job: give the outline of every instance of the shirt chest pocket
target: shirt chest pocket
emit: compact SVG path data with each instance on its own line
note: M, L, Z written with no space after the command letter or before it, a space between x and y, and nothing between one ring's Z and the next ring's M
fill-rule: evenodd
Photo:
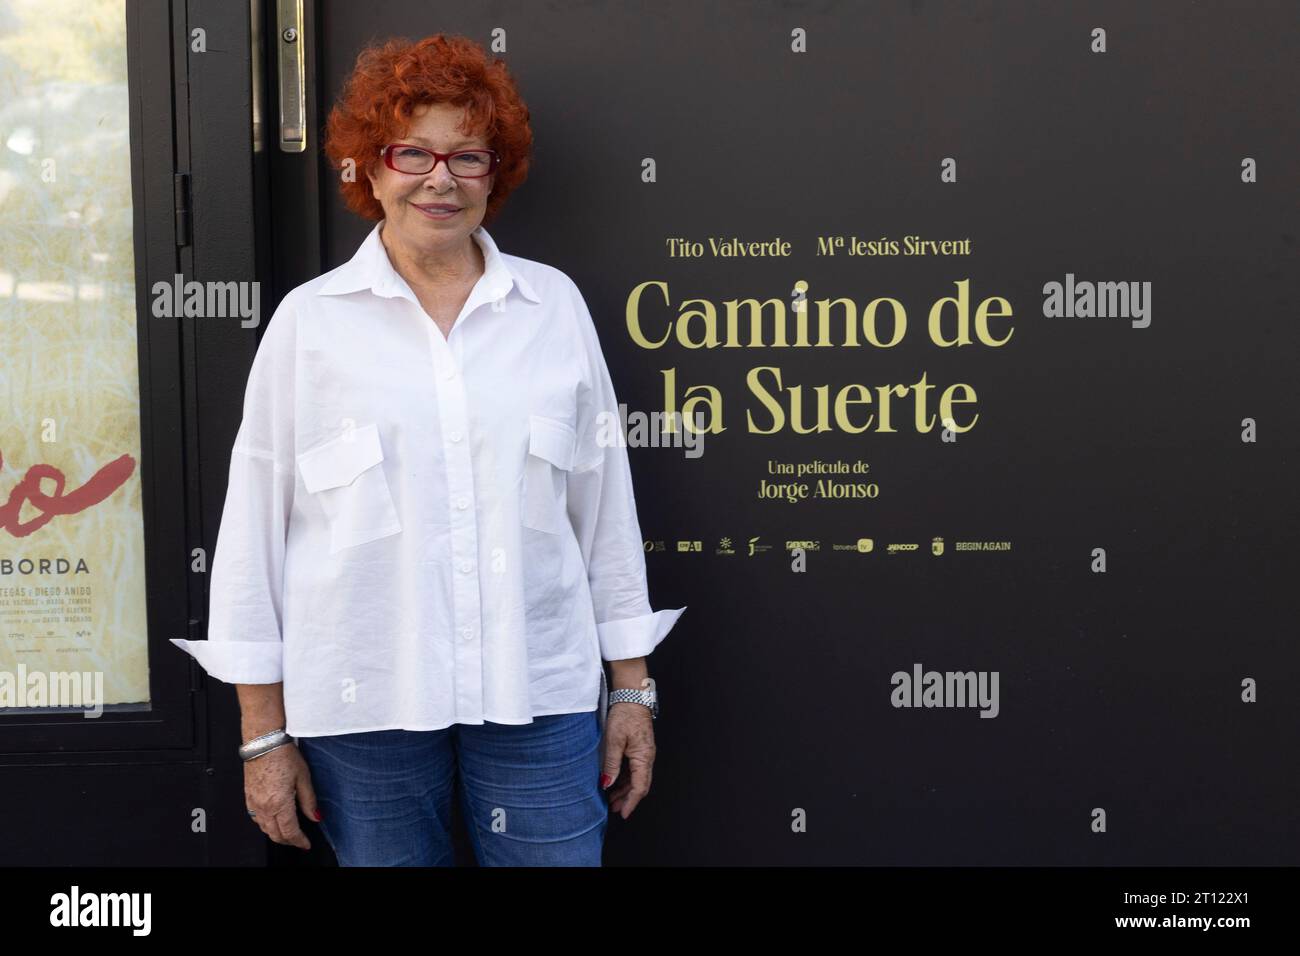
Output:
M377 424L371 423L351 430L297 456L297 463L306 489L319 503L329 522L331 555L347 548L400 532L401 527L382 464L384 457Z
M566 501L567 476L573 467L577 441L576 431L565 421L533 414L529 416L529 442L523 480L522 522L525 526L538 531L556 534L562 533L568 523Z

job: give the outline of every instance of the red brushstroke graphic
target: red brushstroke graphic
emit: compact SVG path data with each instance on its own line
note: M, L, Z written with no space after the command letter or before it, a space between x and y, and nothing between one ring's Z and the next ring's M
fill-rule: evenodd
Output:
M38 530L57 515L76 514L93 506L106 499L129 478L135 469L136 462L130 455L124 454L101 468L79 488L65 495L66 476L57 468L48 464L36 464L31 466L22 480L15 486L8 500L0 509L0 528L6 529L15 537L24 537ZM25 524L18 521L24 501L29 501L41 514ZM48 478L55 482L56 490L51 496L41 492L41 481ZM0 451L0 465L3 465L3 453Z

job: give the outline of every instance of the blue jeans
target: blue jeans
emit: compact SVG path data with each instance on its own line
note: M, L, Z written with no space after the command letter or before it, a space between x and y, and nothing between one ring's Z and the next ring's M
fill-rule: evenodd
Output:
M438 731L388 730L296 739L308 766L323 818L320 825L341 866L452 866L451 794L458 784L463 811L477 860L482 866L600 866L609 810L601 788L600 733L595 712L538 716L528 725L456 724Z

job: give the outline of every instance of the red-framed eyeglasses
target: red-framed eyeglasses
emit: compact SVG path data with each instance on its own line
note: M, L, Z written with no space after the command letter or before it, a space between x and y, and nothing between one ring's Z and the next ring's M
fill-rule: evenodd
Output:
M442 153L409 144L395 143L384 146L381 150L381 155L389 168L402 173L412 175L424 175L432 171L439 161L445 162L449 171L459 178L481 178L494 172L500 161L499 153L491 149L473 149Z

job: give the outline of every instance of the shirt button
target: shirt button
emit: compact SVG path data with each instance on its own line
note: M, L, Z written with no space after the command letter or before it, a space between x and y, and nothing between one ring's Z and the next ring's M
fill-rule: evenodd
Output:
M468 499L463 496L457 499L456 504L457 508L462 510L468 507Z
M467 560L461 562L460 566L460 570L465 573L467 573L473 568L472 562Z
M454 443L461 441L461 433L458 431L451 431L448 436L450 440Z
M469 641L472 637L472 631L470 627L466 626L462 626L460 629L460 633L463 639Z
M449 365L444 372L444 378L449 379L454 378L457 372L454 366Z

